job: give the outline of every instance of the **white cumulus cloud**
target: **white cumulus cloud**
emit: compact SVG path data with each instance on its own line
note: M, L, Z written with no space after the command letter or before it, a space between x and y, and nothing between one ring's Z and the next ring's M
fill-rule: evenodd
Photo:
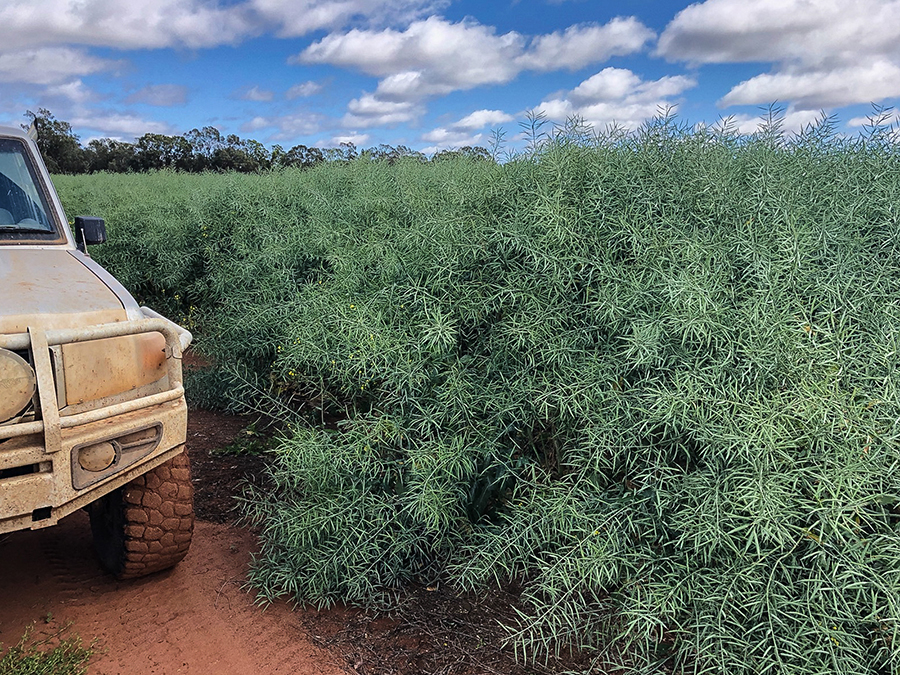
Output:
M259 86L253 86L251 88L237 92L237 97L243 100L258 102L268 102L274 100L274 92L260 88Z
M339 29L350 24L383 25L389 22L404 23L426 16L447 6L451 0L147 0L124 2L120 0L4 0L0 5L0 25L3 31L0 53L51 46L70 45L105 47L125 50L171 48L197 49L238 43L266 32L273 32L281 37L296 37L319 29Z
M565 30L535 37L529 48L519 59L519 64L527 69L539 71L566 69L575 70L591 64L605 61L613 56L630 54L638 51L649 41L655 37L655 33L633 17L618 17L604 25L590 24L574 25Z
M653 36L652 32L635 19L616 19L605 25L576 25L564 31L530 38L514 31L499 35L494 28L471 20L454 23L433 15L427 19L411 23L405 30L354 30L341 34L332 34L311 45L291 61L306 64L327 64L358 70L381 79L376 92L381 96L406 99L428 97L484 85L508 83L524 70L549 71L563 69L576 69L592 63L606 61L611 55L637 52Z
M358 146L368 143L371 137L369 134L361 133L348 133L350 134L336 135L331 138L329 143L325 143L323 147L334 147L343 144L350 144Z
M482 136L481 134L473 134L463 131L448 129L444 127L439 127L423 134L420 138L424 141L434 143L438 146L443 147L470 145L475 145Z
M475 111L461 119L451 126L455 129L474 130L506 123L514 121L514 117L500 110L488 110L484 109Z
M900 125L900 113L892 114L888 113L883 116L874 115L864 116L860 116L852 118L847 122L847 126L855 128L870 126L876 122L881 125L892 125L896 126Z
M493 28L472 22L451 23L440 17L431 17L425 20L413 22L404 30L353 30L343 34L332 34L311 45L295 58L295 62L309 64L327 64L353 69L388 80L379 86L383 93L392 94L399 98L447 93L453 90L509 81L519 70L514 61L524 50L524 37L513 32L497 36Z
M393 126L414 121L423 113L422 107L414 102L406 101L395 101L383 100L371 94L365 94L358 98L351 100L348 106L348 111L343 120L344 127L368 128L379 126Z
M312 96L318 93L322 90L322 85L314 81L307 81L290 87L285 94L285 96L289 101L297 98L303 98Z
M155 85L149 85L142 88L130 95L125 99L125 103L141 103L154 106L163 107L167 107L183 105L187 102L188 92L188 88L184 86L171 84L159 84Z
M797 133L809 125L817 123L821 117L821 112L814 110L798 110L790 106L780 114L780 125L783 133ZM728 122L735 127L742 134L751 134L759 130L761 126L767 122L767 114L757 115L758 116L744 115L732 115L727 118Z
M858 103L879 101L889 97L900 96L900 64L882 59L875 62L825 70L790 69L775 73L758 75L733 87L719 102L724 106L763 103L769 101L791 101L800 108L813 109L836 107Z
M598 129L613 124L630 129L636 128L646 120L656 115L660 109L672 106L677 102L674 98L697 84L694 79L684 76L668 76L655 80L643 80L630 70L610 67L604 69L581 83L574 89L544 101L535 108L536 112L542 113L550 120L561 122L572 117L578 117Z
M484 134L473 134L461 131L439 127L421 135L421 140L433 144L422 149L425 154L431 154L443 150L480 146L484 144Z
M270 23L278 26L278 34L283 37L297 37L320 29L337 29L354 22L364 21L369 24L406 23L443 9L450 4L450 0L251 0L252 10Z
M162 122L144 119L136 115L125 113L114 113L89 115L75 117L68 121L75 127L97 131L99 136L128 137L133 138L147 133L168 134L175 133L175 129L169 124Z
M227 5L201 0L142 0L138 2L121 2L117 0L5 0L0 6L0 22L4 36L0 50L9 51L43 45L66 44L90 45L128 49L180 46L196 48L236 42L255 30L255 23L244 5Z
M698 63L762 62L774 64L771 71L754 76L732 88L719 103L724 106L743 104L767 104L776 100L789 101L798 108L811 109L877 101L900 94L897 75L900 70L900 0L730 0L707 0L689 6L676 15L660 37L657 52L669 59Z
M97 93L84 84L81 79L77 79L64 84L47 87L45 92L48 97L54 98L58 97L63 99L68 103L75 106L82 106L99 98Z
M360 107L375 108L380 104L392 104L390 122L411 121L419 111L419 104L426 99L476 87L508 83L525 70L537 71L572 70L606 60L611 56L639 51L655 34L634 18L617 18L604 25L580 24L559 32L529 37L514 31L498 34L495 28L470 20L452 22L437 16L413 22L402 30L390 28L381 30L359 29L329 35L311 45L290 61L301 64L326 64L357 70L380 79L374 90L351 102L347 123L358 127L375 117L359 112Z
M486 127L514 121L512 116L500 110L481 109L473 112L452 124L435 128L421 135L421 140L433 144L424 150L428 154L444 149L481 145L485 139L485 134L475 132Z
M295 113L281 116L256 116L241 126L241 132L250 133L265 129L272 129L272 133L267 137L267 141L291 141L299 137L315 134L322 130L322 118L318 115L311 113Z
M83 50L66 47L48 47L3 53L0 48L0 82L19 82L42 85L56 85L69 81L74 77L83 76L118 67L121 63L91 56Z

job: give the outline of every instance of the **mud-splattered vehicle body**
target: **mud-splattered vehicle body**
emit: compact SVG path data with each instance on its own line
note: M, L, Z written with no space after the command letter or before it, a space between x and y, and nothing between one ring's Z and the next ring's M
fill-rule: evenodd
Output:
M105 241L105 229L101 219L78 217L72 231L33 139L19 130L0 126L0 533L49 526L78 509L87 508L101 563L120 578L135 577L172 566L187 553L193 528L192 491L185 447L187 413L182 384L181 355L192 339L188 332L149 309L140 307L126 289L87 255L87 246Z

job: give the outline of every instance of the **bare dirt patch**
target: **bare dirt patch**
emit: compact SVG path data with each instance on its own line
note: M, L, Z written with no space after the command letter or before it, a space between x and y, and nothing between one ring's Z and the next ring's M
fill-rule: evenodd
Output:
M192 409L189 414L187 439L193 475L195 510L198 519L211 522L232 524L238 517L236 496L241 494L243 483L265 484L265 457L260 454L232 454L222 451L240 440L245 431L255 421L252 417Z
M244 586L250 556L256 547L256 537L248 530L216 522L198 521L189 555L173 569L138 580L119 582L100 568L93 550L88 517L80 511L47 530L16 532L0 539L0 640L5 645L15 644L29 623L37 620L36 635L53 633L68 622L86 643L96 639L98 652L88 670L93 675L247 674L344 673L342 657L314 645L301 625L305 610L293 611L288 603L277 603L262 610ZM248 423L246 419L192 412L188 436L203 513L221 521L229 519L234 500L225 496L243 474L223 457L209 474L213 489L206 484L208 473L204 467L217 443L224 445Z
M294 612L285 604L276 604L262 611L242 587L249 556L256 542L247 530L198 521L191 553L174 569L135 581L119 582L99 568L93 553L88 520L82 512L45 531L13 533L0 543L0 585L3 601L0 610L0 639L8 645L16 642L30 622L38 620L38 632L49 632L66 623L87 642L96 639L101 653L91 661L90 674L164 674L341 673L340 659L311 644L298 624L303 612Z

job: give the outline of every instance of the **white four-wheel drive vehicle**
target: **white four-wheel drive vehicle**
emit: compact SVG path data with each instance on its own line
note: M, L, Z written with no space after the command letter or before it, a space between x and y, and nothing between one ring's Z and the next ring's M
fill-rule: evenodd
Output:
M33 139L19 130L0 126L0 533L49 526L78 509L87 508L98 555L104 567L120 578L137 577L172 566L184 557L190 545L194 521L192 487L185 445L187 412L182 383L181 357L192 336L176 324L139 305L121 284L87 255L87 245L105 242L105 228L102 219L76 217L73 234Z

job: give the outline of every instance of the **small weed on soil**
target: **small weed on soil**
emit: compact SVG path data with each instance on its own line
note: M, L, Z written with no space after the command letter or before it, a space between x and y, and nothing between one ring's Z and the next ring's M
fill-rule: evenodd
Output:
M93 653L93 645L84 647L79 636L67 634L70 626L66 624L48 633L46 631L35 633L35 624L31 624L17 643L4 651L0 645L0 675L84 675L87 671L87 665ZM51 624L52 618L48 616L44 623Z

